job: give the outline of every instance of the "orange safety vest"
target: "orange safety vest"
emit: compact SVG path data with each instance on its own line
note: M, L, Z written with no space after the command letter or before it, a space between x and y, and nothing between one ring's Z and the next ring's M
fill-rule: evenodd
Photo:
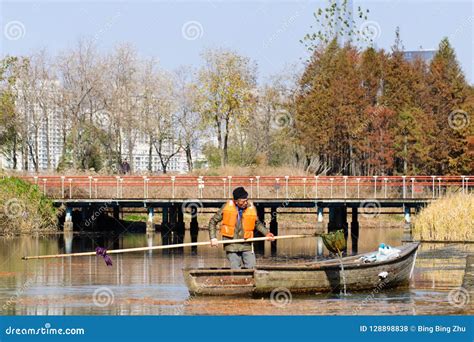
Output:
M237 223L238 215L238 209L233 201L231 199L224 207L222 212L223 216L221 227L221 232L222 236L233 238L234 236L234 231ZM249 203L249 206L243 211L242 215L241 222L244 232L244 239L253 238L254 234L255 224L257 220L257 213L255 208L252 203Z

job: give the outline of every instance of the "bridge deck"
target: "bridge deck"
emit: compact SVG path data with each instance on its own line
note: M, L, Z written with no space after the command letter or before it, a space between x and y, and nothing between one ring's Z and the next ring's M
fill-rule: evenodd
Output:
M431 198L418 198L414 199L410 198L366 198L362 199L326 198L306 198L280 199L261 198L251 200L256 206L271 207L300 208L331 207L341 207L339 206L351 207L374 206L387 208L408 207L417 207L424 206L434 200ZM79 208L92 206L123 207L135 208L139 207L154 208L169 207L179 205L192 206L193 204L205 208L218 208L224 204L228 199L190 199L180 198L158 199L130 199L122 198L120 199L57 199L53 200L54 205L59 206L64 205L71 208Z

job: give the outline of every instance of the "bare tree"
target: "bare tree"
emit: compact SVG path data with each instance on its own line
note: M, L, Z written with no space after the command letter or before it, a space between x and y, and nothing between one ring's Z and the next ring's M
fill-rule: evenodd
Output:
M90 133L85 127L94 127L95 118L104 111L104 105L102 97L103 80L101 78L103 71L103 62L99 57L92 42L86 41L79 41L76 48L61 54L58 58L56 63L58 70L58 75L62 85L60 97L62 103L67 109L67 119L70 123L70 127L64 125L63 140L67 142L67 135L71 136L71 143L67 144L70 150L69 152L65 146L65 154L71 153L71 161L73 169L89 167L87 161L92 147L90 139Z
M37 105L38 95L36 91L38 84L41 80L39 78L38 71L35 67L35 62L31 62L33 58L22 58L17 67L18 80L15 85L16 97L17 101L16 105L19 115L19 128L18 132L22 143L22 151L23 169L28 171L30 157L33 164L33 168L37 173L39 170L39 133L41 122L41 116L36 107Z
M158 79L159 83L155 96L153 116L154 124L152 125L154 129L152 141L159 158L163 173L167 173L169 164L174 156L175 156L181 151L181 137L180 137L176 122L176 102L173 96L174 86L172 75L163 71Z
M201 127L201 114L197 111L198 103L198 92L197 88L198 86L194 78L196 73L191 67L183 66L174 71L175 86L174 87L174 94L177 107L177 111L176 116L178 127L180 133L182 148L185 151L188 171L193 171L193 159L192 152L197 147L200 136L202 132Z
M140 99L138 91L139 63L136 51L130 44L123 44L116 47L114 52L108 59L108 65L110 88L110 96L107 102L111 116L116 137L118 156L117 161L121 163L121 157L124 146L125 148L132 171L134 167L133 152L135 147L139 132L136 128L139 121L139 105Z

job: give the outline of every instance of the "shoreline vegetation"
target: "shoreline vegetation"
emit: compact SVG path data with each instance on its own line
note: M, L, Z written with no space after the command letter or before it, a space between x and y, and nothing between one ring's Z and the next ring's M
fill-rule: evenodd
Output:
M7 236L18 235L28 233L49 233L58 231L58 216L61 210L54 207L52 201L43 195L37 186L16 177L11 177L3 175L0 181L0 223L0 236Z
M414 239L422 241L443 241L447 242L454 241L474 242L474 195L458 193L456 194L451 194L432 203L421 211L414 219L413 235Z

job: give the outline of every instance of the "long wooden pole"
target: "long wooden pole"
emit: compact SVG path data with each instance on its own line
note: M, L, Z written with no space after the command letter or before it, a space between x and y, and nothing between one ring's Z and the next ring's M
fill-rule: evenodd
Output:
M115 254L133 252L167 249L184 247L197 246L206 246L211 244L209 240L204 242L184 243L179 244L144 247L133 248L123 249L107 250L107 254ZM38 259L59 258L66 257L87 256L91 256L96 255L96 252L82 252L80 253L59 254L49 255L27 256L22 257L23 260ZM259 238L243 239L221 240L218 241L218 244L222 244L239 243L247 242L266 241L271 239L267 237L257 237ZM315 237L315 234L307 235L289 235L275 236L272 238L276 240L283 239L302 238L311 237Z

